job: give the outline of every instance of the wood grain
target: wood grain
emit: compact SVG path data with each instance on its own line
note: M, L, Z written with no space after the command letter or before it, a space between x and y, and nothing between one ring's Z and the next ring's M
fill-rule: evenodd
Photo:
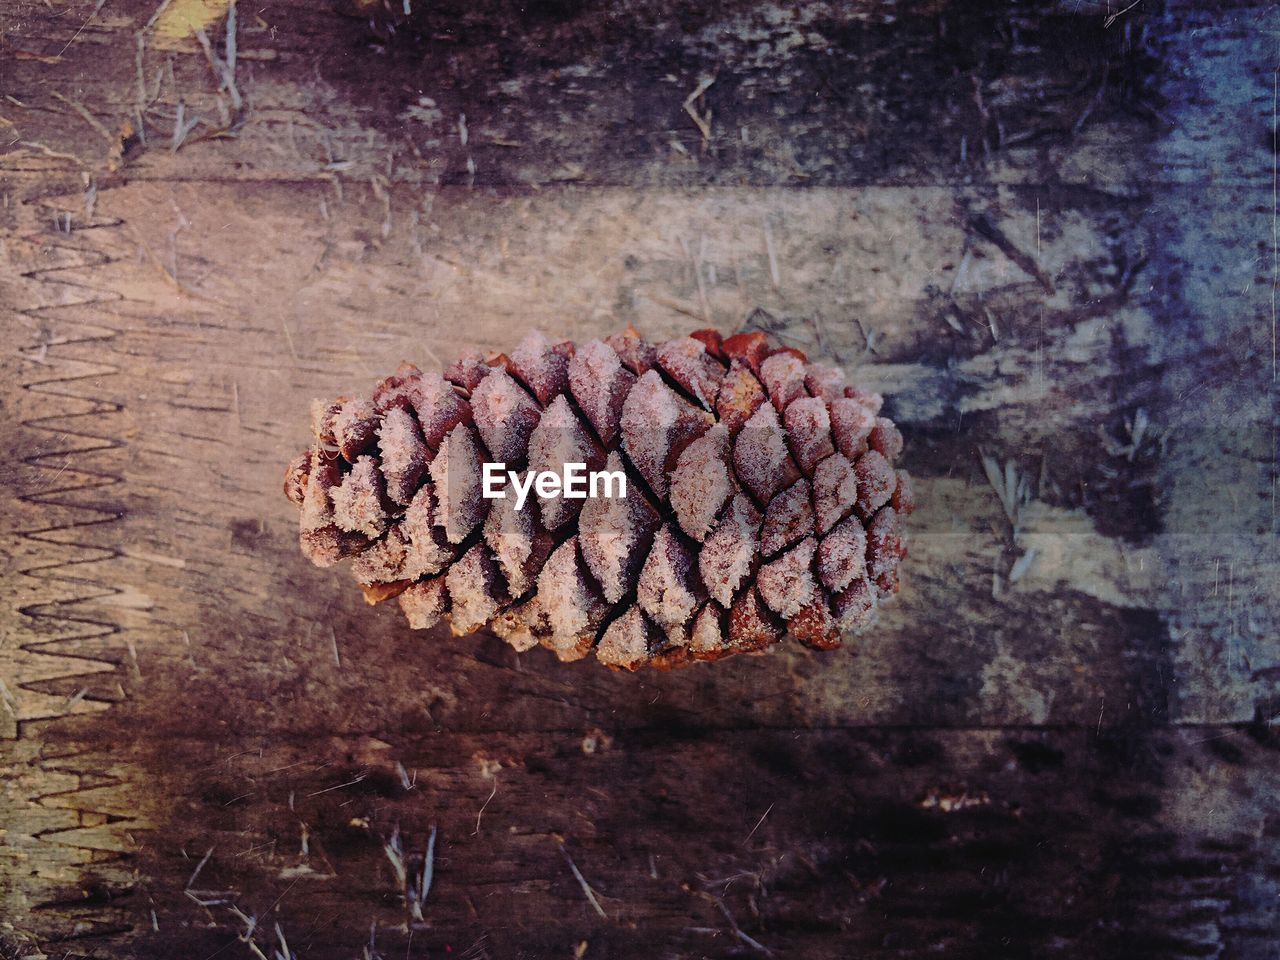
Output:
M2 943L12 956L251 956L241 910L269 955L279 926L298 958L369 956L837 956L1270 956L1278 917L1276 713L1280 708L1269 117L1275 12L1265 7L1135 9L1111 25L1093 8L964 13L943 3L838 6L553 4L532 12L442 5L371 23L307 4L238 9L238 114L193 40L164 49L138 40L153 6L17 3L4 40L12 141L0 164L0 303L4 304L5 577L0 585ZM757 323L886 394L920 492L902 593L872 634L831 655L795 647L666 675L625 676L510 650L493 638L411 633L392 608L367 608L353 585L298 556L294 512L278 491L284 462L306 442L308 400L364 388L404 358L434 368L468 348L509 349L530 326L581 340L630 324L652 338ZM436 826L435 879L418 922L384 848L398 828L412 875ZM1027 500L1010 516L984 470L983 459L1026 479ZM177 105L206 121L172 150ZM694 111L712 118L708 142L681 104L709 76ZM127 120L147 143L119 139Z

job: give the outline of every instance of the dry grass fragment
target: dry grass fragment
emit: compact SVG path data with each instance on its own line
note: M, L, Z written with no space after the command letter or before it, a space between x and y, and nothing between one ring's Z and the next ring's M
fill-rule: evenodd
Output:
M594 891L567 851L563 839L557 836L555 838L560 851L573 875L593 909L602 919L608 919L607 915L596 896Z

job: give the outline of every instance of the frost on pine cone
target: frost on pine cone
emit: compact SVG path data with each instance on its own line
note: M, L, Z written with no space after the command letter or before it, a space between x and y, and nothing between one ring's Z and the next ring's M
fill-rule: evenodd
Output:
M909 476L893 467L903 441L892 421L879 415L881 397L848 385L838 369L808 362L800 351L772 346L759 331L725 338L706 330L653 347L631 331L579 346L530 334L511 355L463 357L439 376L405 363L367 396L313 404L314 446L290 463L284 492L299 508L302 553L322 567L347 559L370 604L396 597L412 628L424 629L446 619L456 635L487 628L521 652L541 643L567 662L593 654L610 668L670 667L763 649L789 634L810 647L830 650L871 623L879 601L896 592L904 546L899 519L914 508ZM505 500L482 497L484 462L503 462L507 471L560 471L570 462L627 474L626 498L540 499L532 490L520 511L510 489Z

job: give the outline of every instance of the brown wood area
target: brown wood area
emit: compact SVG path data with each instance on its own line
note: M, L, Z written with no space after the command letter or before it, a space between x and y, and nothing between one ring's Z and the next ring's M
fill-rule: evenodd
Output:
M0 955L17 958L1133 957L1275 958L1280 938L1280 594L1277 585L1275 310L1275 7L1259 3L697 3L674 0L362 4L196 0L0 0L0 393L5 575L0 587ZM279 491L284 463L307 442L310 398L363 390L404 359L435 369L466 349L508 350L533 326L559 339L604 336L630 322L651 339L756 324L885 393L919 489L902 592L869 634L825 655L793 645L682 671L628 675L511 650L494 637L410 632L392 604L370 609L345 574L310 567L297 552L296 512Z

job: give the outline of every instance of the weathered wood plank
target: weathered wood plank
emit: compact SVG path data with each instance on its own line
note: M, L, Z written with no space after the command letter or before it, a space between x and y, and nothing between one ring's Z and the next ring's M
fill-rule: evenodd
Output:
M1108 700L1116 718L1164 718L1172 673L1161 669L1162 626L1147 610L1158 598L1160 551L1115 540L1065 492L1054 505L1048 486L1072 483L1046 455L1027 462L1025 451L1096 442L1098 403L1079 405L1076 396L1126 372L1095 317L1078 318L1084 304L1109 289L1084 265L1106 248L1074 209L1041 221L1073 225L1040 247L1062 290L1049 303L1015 266L970 254L958 292L1002 304L999 334L959 335L940 318L928 295L961 267L967 239L943 190L731 192L680 196L612 191L515 198L454 192L434 196L430 221L369 240L381 214L356 189L328 223L296 188L209 185L201 189L140 186L99 195L99 215L121 219L127 199L132 228L102 228L103 266L59 271L63 280L108 281L122 298L105 307L120 337L81 344L82 355L120 368L111 381L130 442L123 538L138 549L115 564L130 606L146 608L146 620L181 627L219 672L233 666L246 642L267 651L276 632L297 633L325 621L342 626L352 668L375 670L404 639L394 610L367 611L353 586L296 562L292 516L277 490L280 465L304 442L310 397L354 391L405 358L429 365L473 345L500 350L527 324L583 339L630 322L658 338L688 329L702 306L684 238L707 237L698 266L718 276L706 297L706 314L723 328L756 307L815 320L787 322L798 343L822 337L829 350L858 362L869 383L889 394L897 417L921 434L907 463L921 479L924 507L915 525L912 585L856 659L815 657L797 649L717 672L716 684L751 717L845 723L1093 722ZM1018 551L977 453L984 444L1003 462L1020 457L1049 502L1027 507ZM993 591L993 574L1006 579L1014 556L1035 545L1041 558L1011 590ZM610 690L630 680L569 667L574 682ZM244 609L244 618L233 632L206 620L213 609ZM748 696L770 674L795 680L769 699ZM770 217L780 289L773 286L760 210ZM129 250L161 251L176 223L185 224L162 256L169 273ZM938 365L930 341L958 340L956 363ZM417 697L412 687L388 682L388 711ZM1031 298L1053 321L1021 331ZM454 652L474 650L474 641L431 638ZM685 689L708 682L696 671L670 682ZM1035 227L1010 217L1011 234ZM165 280L176 262L181 290Z
M6 90L0 290L8 348L1 357L7 578L0 582L0 734L5 770L0 890L14 955L30 935L51 955L160 956L246 953L226 905L201 910L183 888L227 886L260 919L264 950L277 918L300 958L358 955L373 923L382 954L553 955L744 955L756 940L782 955L1270 956L1276 919L1274 719L1280 696L1270 292L1267 286L1273 9L1128 11L1112 24L1087 4L966 15L944 4L778 7L769 4L570 6L533 13L433 5L391 33L304 3L240 10L238 81L251 104L231 139L202 139L219 115L216 84L196 45L143 46L147 148L115 152L79 108L115 134L137 104L135 36L153 5L18 4L6 35ZM352 587L301 562L277 476L303 438L309 397L358 389L407 357L429 366L467 347L508 348L529 324L582 339L630 321L655 338L709 324L731 330L754 311L808 351L830 353L888 396L926 505L916 516L904 594L860 649L822 656L791 648L676 674L628 677L511 652L494 639L409 634L391 609L367 610ZM412 935L382 845L398 823L414 864L433 822L439 827L437 884ZM1031 499L1009 517L984 474L980 453L1028 478ZM178 101L206 121L176 152L167 144ZM598 918L559 851L556 837L601 897ZM707 142L681 102L714 71L695 110L712 124Z
M735 956L748 951L715 903L722 902L744 933L781 955L983 955L1142 956L1267 955L1276 922L1276 742L1264 727L1104 730L706 730L639 698L621 702L603 727L575 724L555 734L379 731L376 737L243 730L232 744L221 725L175 710L159 735L129 742L126 710L113 711L99 738L74 749L103 750L146 769L164 795L182 799L130 852L139 880L122 887L103 886L77 910L86 880L52 893L32 922L67 911L109 926L131 925L129 957L224 949L243 926L225 903L203 909L189 898L230 901L260 921L264 947L278 922L300 957L351 956L373 935L383 956L465 950L481 940L488 955L554 956L587 941L591 954ZM408 874L420 871L431 826L437 827L433 882L419 923L408 917L400 883L384 847L398 828ZM560 843L595 892L606 918L597 917L560 852ZM75 770L75 755L57 764Z
M78 0L55 11L31 0L16 2L8 43L23 56L9 65L21 105L5 107L32 158L47 150L102 162L114 146L55 92L75 101L112 133L144 104L143 134L156 146L129 161L130 177L168 179L316 179L338 173L362 181L374 175L428 185L470 184L516 187L578 182L619 185L958 183L984 179L1003 148L1059 149L1087 126L1148 116L1152 50L1126 29L1102 31L1089 8L1028 11L996 6L982 12L929 0L902 4L817 2L795 8L770 3L646 0L623 7L597 0L515 9L499 2L411 4L411 18L356 0L330 5L274 0L238 17L236 79L247 106L237 122L197 41L165 42L147 33L139 88L135 38L156 8L144 0L122 0L89 17L95 3ZM169 150L179 99L186 119L203 119L177 156ZM225 141L197 142L229 125L236 136L237 164L225 162ZM682 104L706 77L715 80L691 106L709 122L707 137ZM221 24L211 32L213 46L222 50Z

